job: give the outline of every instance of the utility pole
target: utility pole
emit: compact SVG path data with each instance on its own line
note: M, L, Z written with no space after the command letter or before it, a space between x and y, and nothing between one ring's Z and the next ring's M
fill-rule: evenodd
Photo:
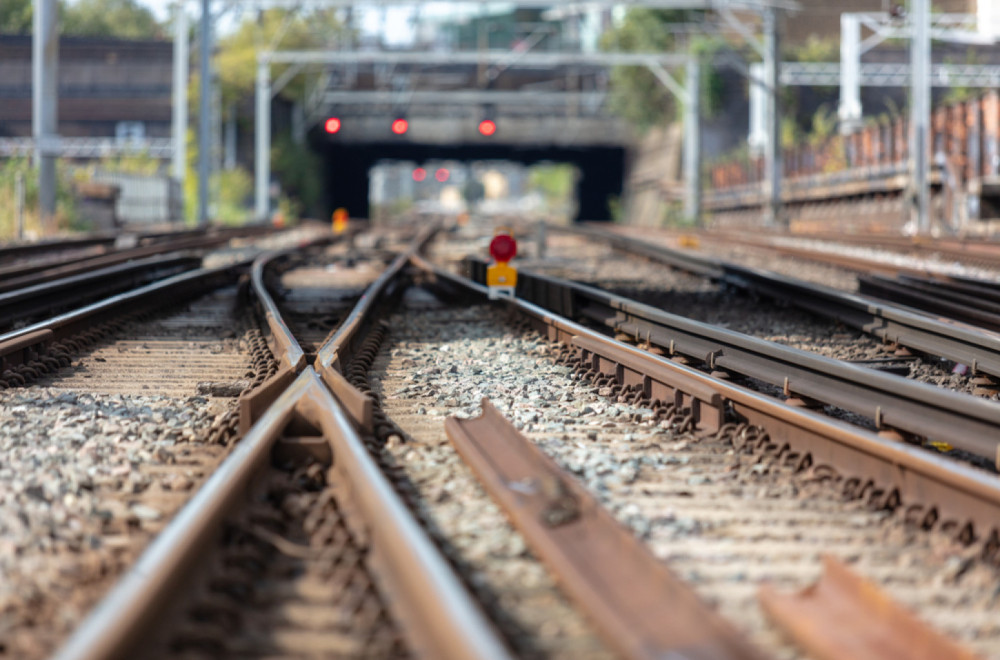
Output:
M25 181L24 172L20 169L16 172L15 179L15 239L19 241L24 239L24 217L25 195Z
M269 54L260 54L258 58L255 117L256 121L255 152L255 214L258 221L266 221L269 216L270 162L270 110L271 94L270 65Z
M698 58L692 54L687 62L686 71L686 93L684 113L684 152L683 157L685 190L685 216L696 223L700 223L701 217L701 156L700 133L700 68Z
M186 134L188 119L187 93L189 56L189 47L188 20L183 1L178 1L175 5L174 28L173 68L172 167L173 176L183 191L186 177Z
M210 0L201 0L200 71L198 155L198 225L208 224L209 172L211 141L211 76L212 38L211 30L212 18Z
M929 0L910 0L910 11L912 26L911 49L911 66L912 76L910 126L909 140L912 194L912 218L919 234L929 234L931 229L928 171L930 108L930 83L929 76L931 60L930 23Z
M767 199L764 222L768 226L776 226L782 224L781 195L782 161L780 117L780 41L778 16L776 8L768 7L764 13L764 81L769 93L769 101L767 111L767 126L768 138L765 152L766 192Z
M854 13L842 13L841 18L840 91L840 100L838 110L841 135L848 135L857 131L861 126L862 111L860 97L860 88L861 28L859 16Z
M33 104L32 121L35 165L39 172L39 215L43 231L52 230L56 207L56 159L58 136L58 59L59 47L57 6L55 0L35 0L33 20L33 47L32 74Z

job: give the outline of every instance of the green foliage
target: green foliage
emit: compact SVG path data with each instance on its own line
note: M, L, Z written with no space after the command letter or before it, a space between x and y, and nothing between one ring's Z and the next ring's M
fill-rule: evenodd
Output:
M956 86L950 88L941 101L944 105L949 105L964 102L978 95L980 90L964 86ZM963 63L969 65L979 65L983 63L974 51L971 48L966 51L966 55ZM945 64L955 64L952 58L945 58Z
M244 20L232 34L220 40L216 66L219 73L223 104L242 100L253 93L256 81L258 51L278 47L284 50L313 49L331 45L348 34L337 20L332 10L317 10L309 13L276 9L260 11L255 20ZM279 93L289 99L302 98L303 92L302 83L293 81ZM272 80L276 79L287 69L288 65L271 65Z
M825 105L821 105L813 116L811 130L808 137L808 142L815 146L822 145L832 137L837 134L838 120L836 113L830 109Z
M704 119L713 117L721 110L726 90L724 80L715 67L704 65L713 61L716 54L727 47L726 42L718 38L702 37L694 37L691 43L691 53L698 58L702 65L700 69L701 74L700 89L700 105L701 115Z
M608 198L607 203L608 210L611 221L616 224L621 224L625 223L625 206L620 196L613 195Z
M321 169L321 159L304 144L296 144L287 133L275 138L271 153L271 169L281 182L284 194L298 201L291 206L292 216L297 216L303 212L315 213L321 196L321 181L317 174Z
M798 144L801 137L801 131L793 117L782 117L780 124L781 144L783 148L789 148Z
M667 123L675 117L677 103L671 92L664 87L649 70L643 67L632 66L628 67L617 67L611 71L611 109L643 132L654 126ZM676 40L669 28L670 23L692 20L702 12L682 10L656 10L644 8L632 8L620 26L607 32L602 39L602 48L613 51L662 53L675 50Z
M241 168L217 172L213 175L210 185L216 201L215 212L212 219L225 225L240 225L246 222L249 216L249 209L253 187L253 181L251 175L245 170Z
M17 157L0 161L0 238L12 238L15 232L16 210L15 181L19 172L23 175L25 190L25 232L39 237L47 232L73 227L76 222L75 202L71 190L71 178L61 163L57 164L57 198L55 226L46 228L41 227L38 211L38 176L37 171L26 157Z
M32 0L3 0L0 3L0 33L13 34L30 34L32 31Z
M115 37L129 39L164 38L164 27L158 23L150 10L135 0L80 0L72 3L59 1L60 25L60 34L75 36ZM33 0L0 0L0 33L28 35L32 33Z
M535 165L530 168L528 182L529 189L540 192L551 203L563 202L570 199L574 192L576 177L576 171L573 165L564 163L544 164Z
M127 39L144 39L163 38L165 34L164 30L150 10L135 0L80 0L72 4L64 4L61 13L61 30L63 34L82 36L110 36Z
M803 62L839 62L840 56L840 44L839 37L830 37L822 38L814 34L810 34L805 44L789 49L787 56L790 61Z
M145 152L141 153L123 154L104 156L98 161L92 161L85 166L74 168L74 178L78 180L89 180L97 169L106 172L151 176L161 173L163 162Z

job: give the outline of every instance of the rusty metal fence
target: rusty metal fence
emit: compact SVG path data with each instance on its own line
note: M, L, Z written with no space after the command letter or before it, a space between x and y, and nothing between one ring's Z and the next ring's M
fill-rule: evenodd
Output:
M945 196L943 215L954 225L972 220L1000 217L1000 91L991 90L978 97L938 107L932 115L929 161L932 167L931 185L938 186ZM888 120L874 121L855 133L833 136L821 143L796 145L784 150L783 175L791 191L801 188L797 183L808 184L873 181L907 174L909 157L908 122L904 116ZM724 197L754 191L764 182L765 172L762 157L743 156L716 163L709 170L710 196Z

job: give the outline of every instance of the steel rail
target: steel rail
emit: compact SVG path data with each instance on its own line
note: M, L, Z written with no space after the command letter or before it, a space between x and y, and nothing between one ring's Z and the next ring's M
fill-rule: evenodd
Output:
M251 266L251 285L255 300L260 306L268 329L269 341L272 353L281 367L289 369L297 373L301 371L306 362L305 353L286 324L264 281L266 268L280 260L285 259L298 252L298 248L268 252L256 258Z
M973 261L980 263L987 263L994 267L1000 267L1000 242L983 237L974 240L962 239L929 238L920 236L868 235L849 235L818 232L793 236L798 239L851 244L865 247L901 251L915 251L922 254L931 255L937 254L951 259ZM776 234L767 238L744 234L723 236L705 232L706 239L727 242L736 240L745 244L765 248L771 245L768 241L787 237Z
M955 290L946 286L942 286L933 280L908 277L900 277L893 279L877 276L858 276L859 293L883 300L889 300L896 304L907 305L925 313L942 315L959 322L994 331L1000 331L1000 305L985 298L982 291L974 293Z
M382 587L390 587L390 604L417 656L439 658L508 658L506 649L445 560L381 472L348 419L314 370L308 364L202 487L151 544L130 571L101 602L54 657L58 660L93 660L132 657L174 594L183 587L184 579L216 537L219 524L238 503L255 474L266 462L293 417L304 419L318 430L333 457L331 481L349 515L360 516L360 527L369 538L371 551L370 564L378 568Z
M975 660L979 656L930 628L893 600L875 584L860 577L839 561L830 556L823 556L824 571L819 581L796 594L781 594L771 584L764 584L758 592L758 598L766 614L812 658L850 658L854 660L883 660L887 658L948 658L952 660Z
M113 246L116 240L115 236L92 236L79 238L59 240L53 240L30 243L0 245L0 263L9 258L15 258L60 250L68 250L95 247Z
M26 265L20 264L0 269L0 292L8 291L87 272L133 260L179 251L206 249L226 243L234 238L257 235L268 228L260 229L254 227L225 229L208 233L202 232L196 235L185 235L176 239L167 235L168 240L164 241L157 239L139 247L116 250L105 254L72 259L66 262Z
M11 291L0 293L0 328L5 327L18 320L24 319L88 300L92 300L201 266L201 259L183 256L157 256L121 264Z
M500 302L529 320L546 338L572 346L578 355L600 372L612 376L620 385L639 385L647 398L692 406L692 418L701 432L713 432L730 414L742 422L764 427L773 443L799 453L802 464L831 465L857 483L857 493L871 494L881 491L887 502L906 507L923 507L928 521L953 522L964 540L993 538L1000 546L1000 482L993 475L917 447L897 442L810 410L788 404L623 343L560 316L543 307L517 298ZM463 291L488 301L486 287L469 279L443 271L421 259L413 258L411 262L429 275L430 281L453 292Z
M708 277L735 287L787 302L823 317L834 319L887 342L970 366L974 372L1000 377L1000 336L979 329L950 323L937 318L898 306L764 271L730 264L657 246L652 246L633 239L589 228L583 232L563 227L552 227L557 230L584 235L603 241L618 249L643 256L678 269ZM693 261L703 272L686 268L685 264Z
M945 442L994 461L1000 460L1000 404L939 388L739 333L682 317L585 285L523 271L518 275L518 296L527 301L542 304L552 311L571 318L585 318L661 348L670 356L683 356L711 368L757 379L783 389L786 395L842 408L874 420L876 428L904 431L916 436ZM484 282L483 261L469 262L478 273L474 279Z
M399 277L407 263L440 231L440 224L436 223L420 231L404 252L400 253L375 281L367 288L354 307L335 332L319 350L314 364L315 368L354 421L362 428L369 432L374 429L374 411L371 399L349 383L343 374L344 362L354 355L358 339L372 322L371 313L376 306L390 297L400 284Z
M866 297L749 268L729 266L723 280L728 283L776 299L789 301L801 308L821 316L834 319L887 342L970 366L973 372L1000 377L1000 336L991 332L941 319L915 310Z
M267 286L265 279L266 269L276 262L298 252L298 247L286 250L272 251L258 256L251 267L250 280L251 292L259 314L263 318L267 332L267 341L272 354L279 366L277 372L251 391L240 395L238 403L241 434L245 435L253 425L286 389L306 365L306 355L285 321ZM312 244L324 242L330 239L322 239Z
M560 584L592 620L607 640L624 658L656 660L672 657L686 657L751 660L763 657L725 620L717 614L626 528L617 522L590 492L516 429L484 397L481 417L470 419L448 418L444 424L449 439L486 489Z
M82 331L112 317L170 304L186 296L216 288L236 281L239 272L249 267L249 260L221 267L185 272L106 299L28 326L0 335L0 373L12 366L23 364L44 354L50 344Z

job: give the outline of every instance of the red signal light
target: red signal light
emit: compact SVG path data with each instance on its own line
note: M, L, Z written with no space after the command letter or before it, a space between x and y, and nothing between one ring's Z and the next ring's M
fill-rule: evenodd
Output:
M325 131L329 134L335 134L340 130L341 126L341 119L334 117L327 119L324 125Z
M435 173L435 179L439 182L443 183L447 181L450 175L449 169L444 168L438 168Z
M507 263L516 256L517 246L515 239L508 234L502 233L498 233L492 240L489 246L489 252L496 262L501 263Z
M406 133L408 129L408 123L406 119L401 118L397 118L392 122L391 127L392 132L397 135L402 135Z
M427 173L425 169L421 167L417 167L419 168L414 169L412 175L413 180L417 182L421 182L426 179Z
M495 122L489 119L483 119L479 124L478 129L481 135L488 137L493 135L496 131L497 127Z

